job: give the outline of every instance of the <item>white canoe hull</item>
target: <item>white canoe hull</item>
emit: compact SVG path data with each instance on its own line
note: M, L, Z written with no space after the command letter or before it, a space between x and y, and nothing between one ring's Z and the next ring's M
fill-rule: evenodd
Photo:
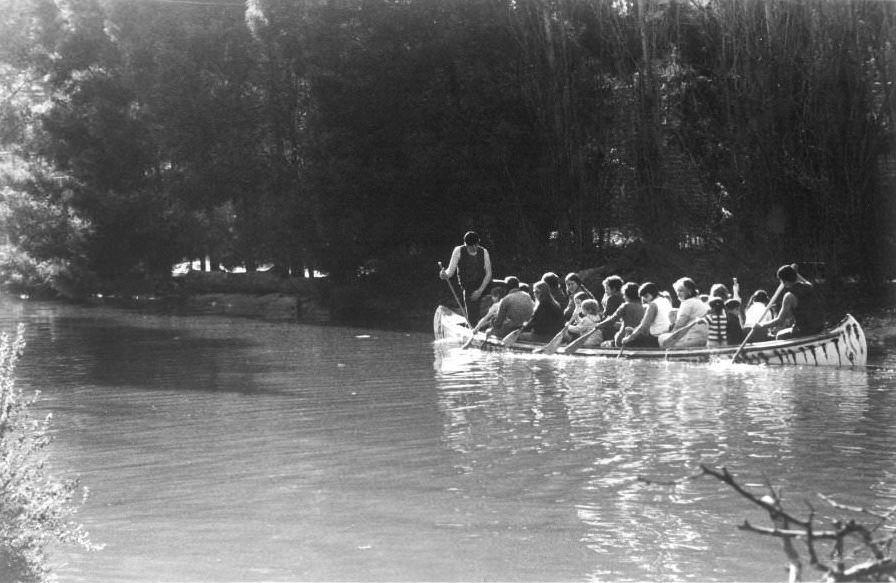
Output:
M866 366L868 350L865 335L860 325L851 315L847 315L836 327L816 335L788 340L753 343L747 344L738 357L738 362L753 364L827 366L849 367ZM621 351L617 348L580 348L574 351L575 356L590 357L616 357L658 360L704 362L714 359L731 359L737 351L737 345L721 348L652 349L634 348ZM463 316L444 306L439 306L434 315L433 327L436 339L464 342L470 340L471 332ZM503 344L500 338L490 337L486 340L485 333L478 332L470 344L470 348L491 351L507 351L531 353L543 344L523 341L518 341L508 346ZM566 354L565 348L561 346L555 354L561 355Z

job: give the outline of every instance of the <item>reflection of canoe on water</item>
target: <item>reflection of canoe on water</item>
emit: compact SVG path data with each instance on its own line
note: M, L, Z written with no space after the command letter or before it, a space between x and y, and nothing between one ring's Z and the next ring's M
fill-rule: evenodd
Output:
M789 340L752 343L746 345L738 357L738 362L753 364L831 366L865 366L867 358L867 345L864 333L860 325L851 315L847 315L836 327L816 335ZM574 355L586 357L617 357L659 360L705 362L712 358L731 359L739 349L736 345L723 348L694 348L672 349L627 348L622 352L617 348L579 348L574 351ZM433 325L436 338L462 342L470 340L470 329L463 316L444 306L439 306L435 312ZM509 351L523 353L531 353L544 344L531 342L517 341L509 345L502 344L501 339L493 337L486 338L484 333L477 332L469 347L489 351ZM565 347L561 346L555 354L567 354Z

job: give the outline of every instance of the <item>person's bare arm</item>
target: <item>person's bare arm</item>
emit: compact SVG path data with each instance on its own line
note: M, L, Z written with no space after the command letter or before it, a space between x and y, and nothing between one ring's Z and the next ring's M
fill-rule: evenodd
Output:
M649 329L655 318L658 310L656 304L650 303L647 308L640 324L635 328L631 334L627 336L622 340L622 344L626 344L640 335L649 333Z
M489 309L489 311L482 317L473 330L474 333L492 325L497 313L497 310L500 309L500 304L495 304L496 310Z
M675 331L685 327L687 325L697 319L695 315L692 310L683 314L680 306L679 308L674 323L673 321L672 331Z
M460 251L461 247L459 246L454 248L449 264L447 268L441 270L440 275L440 279L449 279L455 275L460 258Z
M623 317L623 313L625 308L626 303L622 303L613 314L599 322L596 327L601 328L607 325L616 321L621 321Z
M480 286L472 295L472 300L477 301L482 296L492 279L492 268L489 254L487 250L483 248L482 250L484 254L484 270L485 272L483 280Z
M774 319L754 325L760 329L774 327L779 327L788 323L792 318L793 310L797 305L797 299L795 295L787 291L784 296L780 313Z
M497 312L494 317L492 325L495 327L499 327L502 326L507 317L507 303L502 299L499 305Z

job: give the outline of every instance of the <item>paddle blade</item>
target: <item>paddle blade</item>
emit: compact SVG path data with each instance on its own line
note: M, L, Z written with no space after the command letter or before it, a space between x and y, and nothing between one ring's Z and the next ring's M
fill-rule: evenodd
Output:
M578 348L582 347L589 338L596 333L597 333L598 329L596 328L590 331L585 333L579 337L569 343L565 349L565 354L571 354L575 352Z
M533 351L535 353L551 354L555 353L562 342L567 328L565 328L559 332L547 343L543 346L538 348Z
M513 344L516 342L522 331L523 330L519 329L513 331L508 334L502 339L502 343L505 347Z
M475 338L475 333L473 333L467 341L463 344L461 348L465 349L469 348L472 344Z

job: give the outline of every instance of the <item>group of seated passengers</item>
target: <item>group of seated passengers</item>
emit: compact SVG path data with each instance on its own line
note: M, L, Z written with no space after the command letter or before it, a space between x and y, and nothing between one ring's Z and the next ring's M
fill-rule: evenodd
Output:
M489 335L503 337L515 330L521 329L520 340L547 342L562 332L564 342L586 335L581 346L677 348L717 347L740 344L750 333L750 342L769 340L768 324L776 319L768 308L769 296L765 290L757 290L742 310L738 281L733 279L732 294L724 284L713 284L709 294L701 295L694 281L688 277L682 277L672 285L679 304L674 308L672 297L652 282L642 283L626 282L616 274L603 280L603 296L599 302L576 273L568 274L561 285L559 276L549 271L530 288L513 275L493 287L490 294L491 305L486 314L475 326L475 330L487 330Z

